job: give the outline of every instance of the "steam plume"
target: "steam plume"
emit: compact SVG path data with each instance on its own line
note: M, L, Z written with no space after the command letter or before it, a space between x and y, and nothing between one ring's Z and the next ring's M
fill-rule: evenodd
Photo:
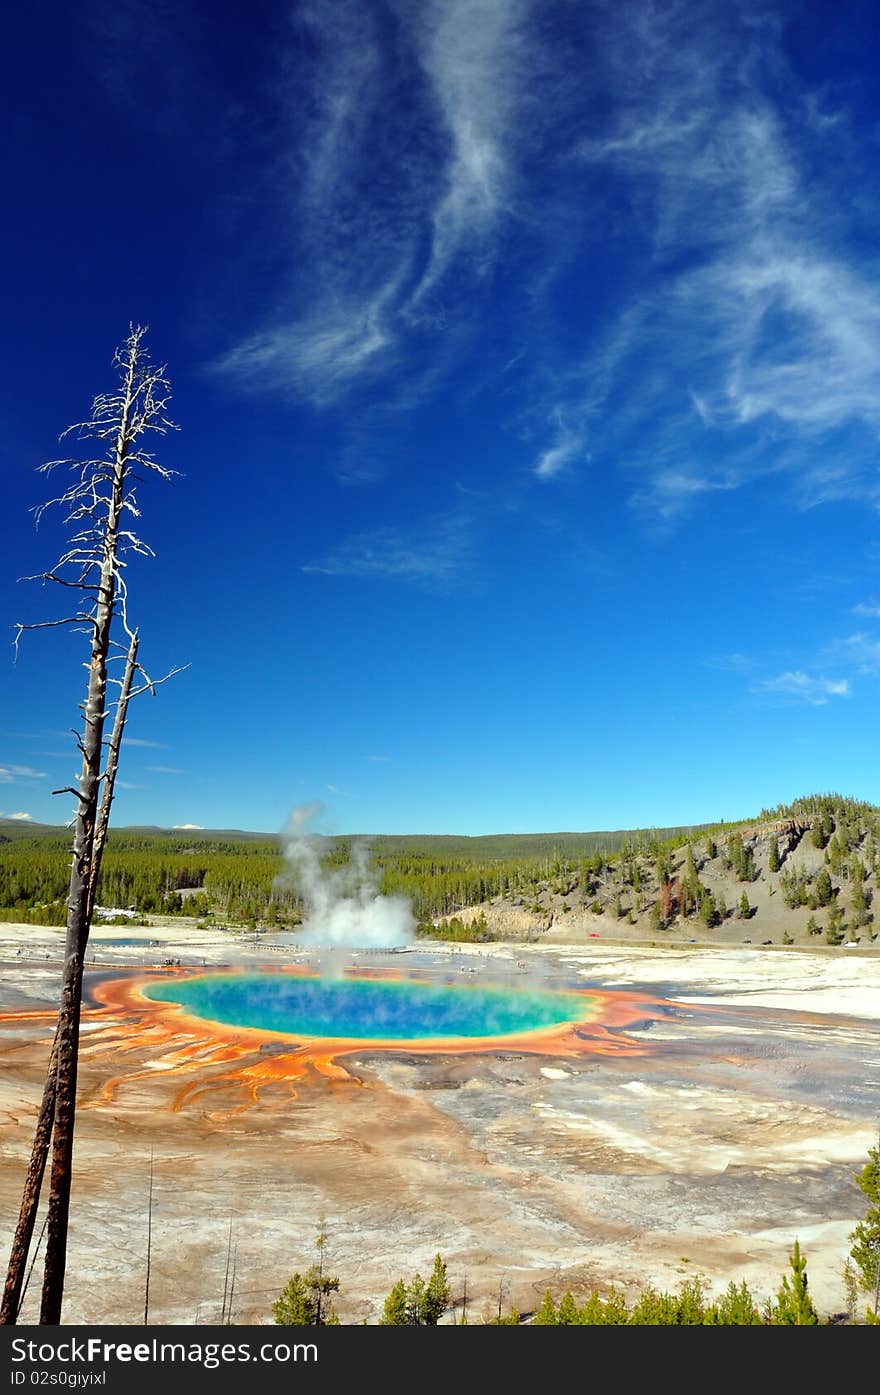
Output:
M295 807L282 833L289 872L285 880L294 884L303 902L304 914L301 935L316 947L381 948L399 947L412 941L416 923L409 900L403 895L384 896L379 893L375 871L370 869L368 847L362 843L353 845L349 863L336 869L322 869L320 858L328 840L308 831L310 822L323 810L319 802Z

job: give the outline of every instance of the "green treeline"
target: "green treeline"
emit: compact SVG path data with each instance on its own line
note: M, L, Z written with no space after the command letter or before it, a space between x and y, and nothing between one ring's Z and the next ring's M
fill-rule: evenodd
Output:
M859 800L836 793L826 793L802 796L787 804L780 803L773 809L762 809L756 821L763 822L785 819L797 819L822 814L843 822L857 823L874 817L877 813L877 807L868 802Z
M98 905L149 912L201 915L211 912L231 920L294 924L299 920L299 897L277 840L232 844L170 842L164 835L109 835L97 893ZM482 860L408 852L373 852L372 861L382 894L403 894L410 898L418 920L451 913L503 892L527 891L564 868L559 858ZM0 843L0 907L17 912L13 918L29 920L33 911L50 917L37 923L63 923L70 872L70 846L66 838L51 833ZM322 860L331 869L347 862L351 853L348 840L338 840L329 846Z
M295 924L299 918L299 896L278 844L270 841L239 845L170 845L161 835L115 838L111 833L103 861L97 896L98 905L151 913L202 915L212 912L229 920ZM634 856L632 844L622 853L573 858L558 851L538 858L478 858L413 851L390 852L371 847L371 862L383 895L401 894L410 899L417 921L424 923L503 894L532 902L542 884L575 889L581 877L593 876L611 861ZM63 905L67 895L70 871L70 845L56 836L41 835L0 844L0 906L22 913ZM346 840L331 842L322 860L329 869L348 862L351 844ZM645 853L661 846L652 842Z
M292 888L276 888L274 884L284 866L279 847L271 841L236 844L188 844L146 834L137 838L109 835L97 895L98 905L149 912L203 914L212 909L237 920L267 915L273 906L282 920L295 919L296 894ZM42 923L63 923L70 876L70 848L68 840L54 835L38 835L30 839L20 838L0 845L0 906L25 913L57 905L62 906L61 920Z
M674 914L697 913L711 926L730 914L699 880L696 834L710 859L723 848L726 866L746 885L757 877L753 851L745 843L737 825L587 834L506 835L478 838L444 836L377 836L366 841L380 892L407 896L424 934L432 921L501 896L539 915L543 891L564 898L567 905L603 909L605 901L624 916L656 901L656 921L663 928ZM278 837L221 831L121 829L109 835L97 895L99 906L162 914L213 915L231 923L294 926L301 919L301 901ZM810 842L823 853L827 869L814 881L803 872L782 865L775 838L770 857L786 904L836 908L827 883L829 875L846 884L852 923L858 927L869 920L870 891L863 886L866 874L876 874L880 844L880 823L874 806L836 795L814 795L762 814L763 819L811 818ZM0 823L0 918L47 924L64 924L70 871L71 834L65 829L21 827ZM323 839L322 861L328 869L346 865L358 838ZM673 855L684 847L688 853L681 875L672 882ZM453 925L460 938L481 938L479 931ZM833 924L830 932L842 938L842 927Z
M144 912L205 914L209 911L235 921L261 920L286 924L298 922L299 899L278 840L184 839L163 834L120 832L109 836L98 889L97 904ZM427 839L428 850L387 847L396 840L378 838L369 848L381 893L408 896L419 921L450 914L501 894L531 896L543 882L575 884L579 867L601 868L606 860L600 852L578 860L556 849L538 857L491 857L447 853ZM62 923L70 872L70 836L53 830L0 842L0 907L22 913L16 918L29 919L25 912L42 912L51 907L61 907L60 920L50 919L44 923ZM351 854L351 839L329 840L322 861L329 869L347 863Z
M759 1304L745 1282L731 1282L719 1297L711 1299L703 1275L685 1279L674 1294L649 1283L631 1301L613 1285L604 1296L596 1288L580 1303L568 1289L557 1302L549 1288L537 1310L528 1314L503 1309L501 1285L496 1306L482 1308L481 1325L701 1325L717 1326L800 1325L816 1326L823 1322L810 1294L806 1258L796 1238L789 1254L789 1271L783 1275L777 1292ZM412 1326L437 1325L451 1306L453 1325L469 1325L467 1283L461 1296L453 1301L446 1262L438 1252L427 1282L418 1272L408 1281L399 1278L385 1299L379 1325ZM321 1262L293 1275L272 1308L276 1325L339 1325L340 1319L328 1296L340 1292L340 1278L325 1273L321 1248ZM850 1237L857 1242L850 1254L859 1272L847 1261L848 1312L823 1321L859 1322L859 1293L869 1291L875 1272L862 1259L859 1247L870 1248L876 1235L876 1206ZM876 1195L876 1150L871 1150L871 1161L858 1180L866 1195ZM876 1296L864 1311L865 1324L877 1324ZM322 1247L327 1237L322 1227L317 1242Z

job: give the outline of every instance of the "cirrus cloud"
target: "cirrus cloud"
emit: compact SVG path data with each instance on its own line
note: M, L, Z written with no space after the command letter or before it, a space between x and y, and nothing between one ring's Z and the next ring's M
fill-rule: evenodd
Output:
M850 684L848 679L831 679L809 674L802 670L793 670L756 682L752 688L753 693L789 700L814 706L825 706L832 698L850 696Z

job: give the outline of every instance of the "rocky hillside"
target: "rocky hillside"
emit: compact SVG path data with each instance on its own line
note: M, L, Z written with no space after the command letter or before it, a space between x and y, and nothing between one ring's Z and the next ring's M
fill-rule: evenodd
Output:
M649 939L653 941L823 947L880 952L878 879L880 832L877 811L849 800L833 806L830 801L812 813L793 812L727 831L717 830L671 845L631 846L616 856L595 855L576 862L559 858L550 875L525 893L502 896L435 921L438 931L467 938L516 938L530 940Z

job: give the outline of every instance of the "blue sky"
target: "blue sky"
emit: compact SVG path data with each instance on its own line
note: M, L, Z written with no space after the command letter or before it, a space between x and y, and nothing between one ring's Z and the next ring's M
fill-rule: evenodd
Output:
M131 714L115 822L279 830L293 806L319 800L325 831L471 833L640 827L741 817L815 789L880 801L876 708L880 691L880 255L877 178L880 131L872 6L487 0L259 0L250 6L92 0L7 15L3 79L6 215L2 228L5 330L1 603L11 641L0 687L0 813L62 823L70 800L49 794L77 771L72 735L84 683L82 638L55 630L27 635L13 665L13 624L64 614L61 589L18 580L51 564L64 542L58 517L30 515L46 489L34 468L56 453L56 435L114 381L109 360L131 321L149 324L151 352L168 365L180 433L164 441L160 459L182 475L143 488L141 531L157 556L131 566L131 607L148 669L190 666Z

